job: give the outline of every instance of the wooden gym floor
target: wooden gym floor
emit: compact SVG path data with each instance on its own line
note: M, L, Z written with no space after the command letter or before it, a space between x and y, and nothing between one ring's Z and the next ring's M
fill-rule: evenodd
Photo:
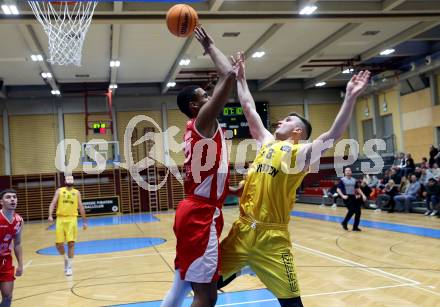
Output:
M294 245L299 281L305 306L431 306L440 306L440 219L416 214L400 214L376 213L370 210L363 210L362 217L365 222L361 233L343 231L338 222L345 213L345 208L320 207L315 205L297 204L289 227ZM127 238L161 238L167 241L161 244L137 249L75 256L73 277L64 277L62 256L39 254L37 250L52 247L55 235L53 230L46 230L47 224L37 223L25 224L23 239L25 271L23 276L16 279L13 306L48 306L109 306L136 303L130 306L159 306L159 302L150 302L161 300L171 285L173 277L173 265L175 240L172 228L174 213L156 213L148 223L141 219L126 223L117 218L107 218L105 223L96 223L86 231L80 230L78 242ZM276 301L264 288L256 277L244 276L237 279L224 289L228 294L219 296L218 306L278 306ZM223 236L227 234L231 224L238 215L238 208L225 207L224 211L225 225ZM114 240L109 243L112 247L118 246ZM99 222L103 218L91 218Z

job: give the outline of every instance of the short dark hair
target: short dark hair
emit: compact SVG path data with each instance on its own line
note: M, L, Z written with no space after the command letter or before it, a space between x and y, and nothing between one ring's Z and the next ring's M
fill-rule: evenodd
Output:
M194 100L196 94L195 91L196 89L200 88L200 87L196 85L192 85L184 88L180 91L177 97L177 103L179 108L181 112L188 116L190 118L194 117L193 116L193 115L190 108L190 102Z
M5 194L10 193L17 194L16 190L9 188L5 189L0 192L0 199L3 199L3 197Z
M289 116L294 116L300 119L301 121L304 125L306 129L306 139L307 141L310 137L312 132L312 127L310 123L307 119L295 112L291 112L290 114L289 112Z

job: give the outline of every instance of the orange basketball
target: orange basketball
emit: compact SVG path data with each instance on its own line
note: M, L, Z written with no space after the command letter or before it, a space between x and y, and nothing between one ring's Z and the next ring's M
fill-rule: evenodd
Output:
M166 18L168 28L171 33L176 36L181 37L186 37L191 35L198 23L198 15L196 11L190 6L185 4L177 4L170 8L167 13Z

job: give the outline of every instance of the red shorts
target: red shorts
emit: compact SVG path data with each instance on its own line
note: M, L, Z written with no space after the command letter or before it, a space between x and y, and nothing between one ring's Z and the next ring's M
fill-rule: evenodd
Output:
M15 280L15 269L13 265L12 256L10 255L8 256L0 257L0 282L10 282Z
M175 266L180 272L182 280L199 283L208 283L218 280L220 275L220 266L219 239L223 226L223 217L221 209L213 205L190 199L185 199L180 202L176 211L174 226L174 232L177 240Z

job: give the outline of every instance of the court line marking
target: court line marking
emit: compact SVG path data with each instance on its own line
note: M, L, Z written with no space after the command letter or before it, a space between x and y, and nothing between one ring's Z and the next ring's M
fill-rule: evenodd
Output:
M366 265L344 258L343 258L330 254L314 249L307 247L297 243L294 243L294 247L298 247L303 250L307 251L310 253L324 257L337 262L343 263L350 266L358 266L362 267L362 269L389 279L402 283L402 280L409 282L415 285L421 284L420 282L398 275L384 271L380 269L375 268L371 268Z
M30 260L24 265L23 269L25 269L31 265L33 261L34 260Z
M79 260L74 260L74 263L93 262L99 261L100 262L108 260L120 259L125 258L141 257L146 256L156 256L159 254L157 253L146 253L146 254L126 255L122 256L118 256L103 258L95 258ZM34 264L31 266L46 266L59 265L59 262L54 262L52 263L44 263ZM175 254L174 250L173 252L161 252L161 254Z
M413 284L411 283L406 283L402 284L385 286L374 287L355 289L336 291L332 292L314 293L316 294L301 295L301 297L314 297L321 296L338 294L354 292L361 292L372 291L382 289L394 288L401 287L405 287ZM273 298L269 299L251 301L224 304L222 304L215 305L219 307L224 306L229 306L244 305L256 303L273 301L277 301L277 298ZM225 292L228 293L234 293L232 292Z

